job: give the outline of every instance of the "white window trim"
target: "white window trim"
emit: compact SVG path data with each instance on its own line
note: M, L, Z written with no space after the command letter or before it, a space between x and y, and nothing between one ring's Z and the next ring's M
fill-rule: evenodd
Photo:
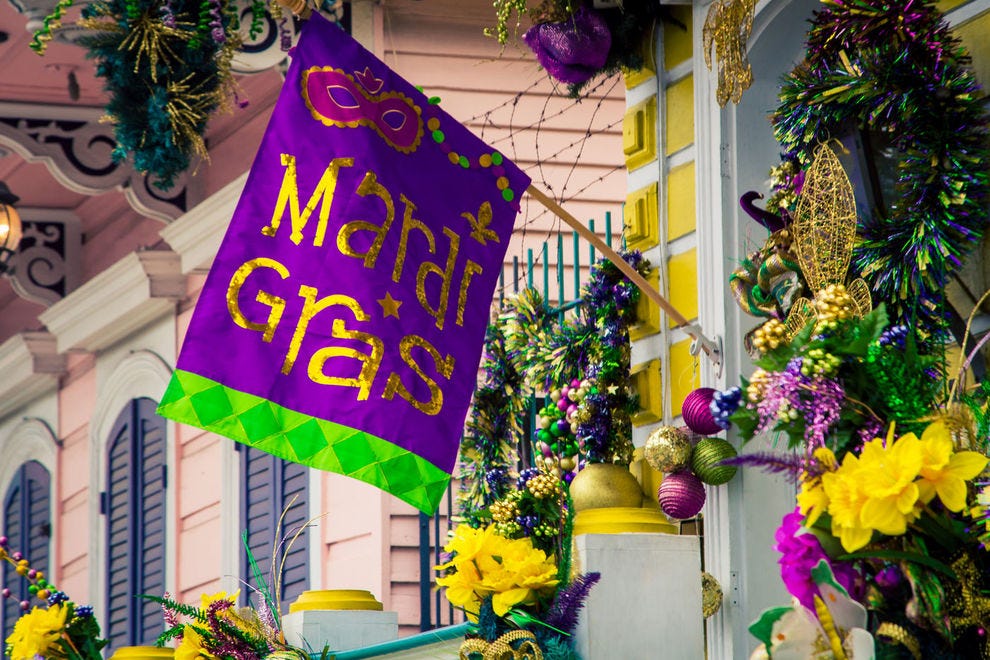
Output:
M107 488L106 459L110 433L120 414L132 399L146 397L158 402L171 377L172 369L159 355L147 350L138 350L125 357L116 367L102 385L93 412L89 429L90 455L90 485L89 510L91 535L89 545L90 601L98 617L104 616L106 605L105 592L107 588L105 562L107 527L105 517L100 512L101 495ZM168 478L166 489L166 511L165 586L170 593L175 591L177 489L175 485L177 472L175 424L166 423L166 462Z
M5 496L12 480L22 465L29 461L35 461L42 465L49 473L49 518L52 528L52 532L49 538L49 554L48 581L58 585L58 569L56 553L56 533L58 528L56 516L56 503L58 491L57 470L58 441L49 423L40 418L25 417L8 432L0 443L0 452L4 457L4 461L0 463L0 496Z
M246 172L158 232L179 256L182 274L209 271L248 177ZM222 495L220 521L221 533L221 588L229 592L246 586L240 583L242 543L241 538L241 489L240 458L234 441L221 437L221 462ZM310 589L318 589L322 584L323 575L322 556L322 536L317 530L322 517L323 487L322 471L310 468L309 483L309 518L314 520L314 528L310 536Z
M739 150L737 105L730 103L721 109L716 101L717 74L707 70L702 56L704 51L702 30L710 3L701 0L694 3L694 53L696 152L697 158L696 205L698 217L699 281L699 321L709 334L726 337L722 379L717 379L706 361L702 361L702 385L719 388L737 385L744 365L749 361L741 345L742 328L749 321L725 294L728 271L733 267L727 257L740 247L735 244L746 231L746 223L756 225L743 215L738 205L740 178L751 178L749 172L741 173L736 168L746 160ZM753 502L745 503L743 496L747 483L770 479L764 475L743 473L727 485L710 489L703 513L705 520L705 568L720 581L725 597L721 610L708 620L707 655L714 658L746 657L757 641L747 631L747 625L761 613L747 587L746 573L752 573L752 548L747 546L747 507L752 508ZM794 6L793 0L760 0L757 5L748 50L779 35L781 13ZM764 540L763 553L772 552L772 530ZM766 79L769 73L754 66L754 77ZM797 27L803 36L808 24L801 21ZM762 163L764 175L776 163ZM769 490L756 491L769 498ZM780 582L775 571L770 577Z
M41 331L30 331L14 335L0 345L0 372L3 376L0 386L0 419L4 418L48 393L57 390L59 377L66 371L66 357L58 353L56 347L56 338L49 333Z

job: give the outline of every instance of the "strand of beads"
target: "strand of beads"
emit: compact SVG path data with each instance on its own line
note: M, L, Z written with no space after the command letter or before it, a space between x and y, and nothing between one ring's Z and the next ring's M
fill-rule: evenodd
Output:
M28 559L19 551L9 551L9 537L0 536L0 558L13 566L16 573L30 582L28 589L29 594L47 603L53 597L64 599L65 595L46 580L44 572L32 568ZM4 587L0 592L3 598L11 598L15 597L10 588ZM19 604L21 611L27 611L31 605L29 600L22 600Z
M563 479L568 482L574 477L572 473L578 462L579 445L575 434L578 423L575 416L581 403L590 390L590 381L574 379L570 384L550 392L551 403L541 409L537 421L539 428L536 432L537 446L546 461L560 467Z

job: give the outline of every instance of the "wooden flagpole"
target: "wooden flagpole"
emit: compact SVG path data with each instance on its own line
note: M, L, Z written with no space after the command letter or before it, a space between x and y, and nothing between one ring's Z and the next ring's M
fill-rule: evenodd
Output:
M571 227L580 235L593 245L639 288L647 297L658 305L675 323L675 327L681 328L695 341L697 345L716 365L720 370L721 362L721 348L717 343L707 337L664 297L648 283L644 277L596 234L575 218L553 199L531 184L527 190L528 194Z

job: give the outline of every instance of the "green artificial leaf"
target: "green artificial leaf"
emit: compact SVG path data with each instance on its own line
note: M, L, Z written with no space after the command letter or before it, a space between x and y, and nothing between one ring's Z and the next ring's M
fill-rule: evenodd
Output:
M516 626L521 629L530 629L530 626L535 625L541 626L549 629L565 637L569 637L569 634L555 627L548 624L536 617L521 609L513 608L507 612L506 617Z
M751 440L759 424L759 420L756 411L749 408L746 404L746 392L750 383L746 378L741 378L741 389L743 393L743 399L738 407L729 417L730 423L736 427L742 437L744 442Z
M831 522L829 514L822 514L813 527L809 528L809 532L813 534L818 540L825 554L831 558L836 558L846 553L841 545L841 541L831 533ZM828 520L823 525L823 518Z
M183 624L178 624L162 632L155 642L155 646L163 647L169 642L182 636L184 628Z
M789 345L792 351L792 354L799 354L805 346L810 343L810 342L815 330L816 324L809 322L793 337Z
M754 361L754 365L768 371L782 371L796 354L795 345L793 342L789 344L782 342L778 347L763 354Z
M769 649L772 645L772 633L773 625L785 615L794 609L790 607L776 607L765 610L757 620L750 625L748 629L750 633L760 641Z
M903 561L921 565L943 574L951 580L957 580L958 578L951 568L942 562L925 554L904 551L890 550L868 550L845 554L836 558L841 561L851 561L859 559L881 559L894 562Z
M865 357L870 345L877 341L889 322L885 308L882 304L858 321L854 327L850 341L839 344L834 350L838 354L860 357Z

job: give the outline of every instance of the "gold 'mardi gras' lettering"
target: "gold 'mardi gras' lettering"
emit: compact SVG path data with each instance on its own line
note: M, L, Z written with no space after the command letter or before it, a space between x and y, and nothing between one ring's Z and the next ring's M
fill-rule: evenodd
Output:
M372 333L347 328L343 318L332 319L331 338L363 342L371 349L366 353L350 346L332 345L316 349L307 361L306 374L314 383L357 388L357 401L368 400L386 350L383 340ZM444 356L424 338L416 335L407 335L400 338L398 350L403 362L425 383L430 392L430 400L418 401L403 383L399 374L393 372L388 375L382 397L390 401L396 394L427 415L437 415L443 407L443 390L416 360L411 351L412 346L421 347L433 361L433 371L449 381L456 361L451 355ZM266 322L249 321L240 306L240 292L249 276L261 269L274 271L282 279L290 279L289 270L277 260L256 257L244 263L232 277L227 290L228 311L239 327L263 333L262 341L270 342L277 330L287 303L285 299L263 290L257 292L255 299L271 308ZM332 308L346 308L357 322L367 322L371 319L354 298L341 294L334 294L320 298L316 288L304 284L298 287L298 294L303 300L302 310L293 330L291 339L283 361L282 373L287 375L292 372L300 353L312 320L321 313ZM328 363L333 357L358 361L358 374L353 376L354 365L350 365L351 375L339 375L349 370L335 362L335 374L328 374Z
M306 358L306 374L314 383L357 388L357 401L369 399L387 349L397 352L409 372L387 374L381 398L391 401L397 395L422 413L435 416L442 410L444 395L438 379L451 380L455 361L452 355L444 355L426 339L414 334L403 335L396 346L387 346L378 335L346 325L352 320L359 325L372 319L355 299L340 292L322 296L316 288L303 284L296 289L302 305L282 363L282 374L292 373L308 336L326 336L326 332L308 334L311 322L320 314L338 314L332 319L330 338L347 342L319 347ZM395 260L380 267L390 269L393 283L407 278L421 308L432 317L438 330L445 329L451 295L455 295L455 325L462 326L473 277L482 273L482 266L469 259L464 260L455 293L451 291L458 268L462 236L454 228L442 226L447 245L441 245L430 226L416 217L417 206L401 191L397 196L403 207ZM275 238L288 211L291 227L289 238L296 246L309 239L306 229L311 217L318 211L312 246L322 247L327 236L330 213L338 188L340 170L355 166L353 157L331 159L304 207L300 208L296 160L291 154L281 154L281 163L285 169L270 222L260 230L266 236ZM273 259L260 257L248 260L235 271L227 290L227 307L233 321L241 328L262 333L262 341L272 343L290 299L261 288L292 277L287 267ZM375 269L396 219L394 196L369 169L351 194L379 200L379 218L350 219L342 224L331 242L343 256L360 259L364 268ZM477 215L467 212L454 216L468 219L456 228L485 246L488 240L498 242L497 234L487 228L491 211L482 204ZM255 301L269 308L265 320L249 319L241 308L242 290L251 278ZM418 241L437 262L425 259L406 274L408 247ZM416 398L408 384L411 378L422 381L431 395L426 401ZM355 247L354 236L363 233L372 239L364 250ZM438 295L427 295L427 281L439 277ZM355 342L366 345L366 351L354 347Z

